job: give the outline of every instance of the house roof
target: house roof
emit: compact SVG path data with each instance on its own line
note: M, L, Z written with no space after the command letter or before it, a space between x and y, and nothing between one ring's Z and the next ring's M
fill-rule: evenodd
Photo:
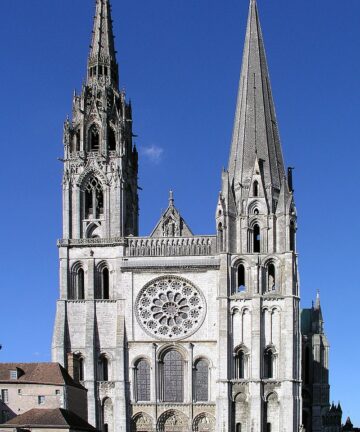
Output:
M32 409L14 418L3 425L1 425L1 428L25 428L38 427L40 428L45 427L64 428L95 432L97 430L87 422L74 413L65 409L58 408L54 409Z
M65 369L58 363L0 363L0 382L13 383L30 383L54 385L65 385L72 386L84 389L84 387L79 383L75 382ZM18 370L18 379L10 379L10 370Z

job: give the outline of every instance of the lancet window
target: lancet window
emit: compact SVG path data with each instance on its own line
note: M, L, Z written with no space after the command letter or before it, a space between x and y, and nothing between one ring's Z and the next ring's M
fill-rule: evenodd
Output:
M86 184L84 191L84 203L85 219L99 219L103 214L104 199L103 195L103 191L100 181L95 177L91 177Z
M180 403L184 402L184 363L182 355L177 350L170 350L164 355L160 364L160 389L161 399L163 402Z
M76 264L73 268L71 274L70 288L69 295L69 299L76 300L81 300L85 299L85 278L84 271L80 264Z
M111 151L115 151L116 149L116 138L114 130L110 127L108 127L108 150Z
M246 291L246 274L245 267L243 264L239 264L237 268L237 276L236 291L240 293Z
M274 378L274 354L271 348L269 348L265 350L264 355L264 378L270 379Z
M207 361L201 358L195 365L194 374L194 398L196 402L205 402L209 400L209 366Z
M260 228L258 224L255 224L253 228L253 252L256 253L260 253L261 241L261 239Z
M137 362L135 369L135 398L137 402L143 402L150 401L150 365L146 360L142 359Z

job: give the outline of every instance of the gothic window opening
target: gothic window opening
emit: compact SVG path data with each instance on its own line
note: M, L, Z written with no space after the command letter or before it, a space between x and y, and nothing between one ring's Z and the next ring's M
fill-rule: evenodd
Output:
M238 266L237 273L237 292L245 292L246 290L246 277L245 268L243 264L241 264Z
M116 138L114 130L110 127L108 129L108 150L111 151L115 151L116 149Z
M136 364L135 371L135 397L137 402L145 402L150 401L150 366L147 361L142 359Z
M237 352L235 356L235 374L234 378L237 379L244 379L245 377L245 353L241 350Z
M259 185L257 181L254 181L253 186L253 195L254 197L258 197L259 195Z
M100 146L100 137L99 132L96 126L93 125L89 130L89 150L92 152L98 151Z
M83 300L85 297L84 277L84 270L81 268L79 268L77 272L76 282L77 288L77 299L79 300Z
M237 423L236 426L236 432L242 432L242 427L241 423Z
M256 253L260 253L260 247L261 241L260 228L258 224L255 224L253 228L253 252Z
M295 236L296 230L294 221L291 221L290 224L290 250L294 252L295 252Z
M162 401L165 402L183 403L184 399L184 368L183 359L181 355L178 351L172 350L166 353L163 358L162 367L162 373L160 385L161 385Z
M101 273L101 281L102 295L102 299L109 299L109 272L108 268L104 268Z
M104 355L103 354L100 358L100 367L99 374L100 372L99 381L108 381L109 379L109 362L108 358Z
M85 209L85 219L99 219L103 214L104 199L102 187L99 181L96 177L91 177L87 183L84 193Z
M272 263L271 262L268 266L267 271L268 280L267 281L267 288L268 292L271 292L276 290L276 272L275 265Z
M207 361L202 359L197 362L195 366L194 388L195 402L207 402L209 399L209 366Z
M274 357L273 353L271 349L267 349L264 354L264 376L266 379L270 379L274 378Z

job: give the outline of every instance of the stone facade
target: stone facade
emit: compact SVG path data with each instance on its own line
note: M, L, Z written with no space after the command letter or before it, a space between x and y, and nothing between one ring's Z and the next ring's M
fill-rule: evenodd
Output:
M261 432L298 432L301 427L301 346L298 273L296 247L296 211L292 187L291 170L287 173L284 165L256 1L251 0L229 166L222 174L222 186L215 214L216 235L195 236L176 208L171 193L168 207L150 236L138 238L137 153L132 143L132 112L123 92L119 91L109 0L97 0L92 44L88 64L87 80L80 95L74 95L72 120L66 120L64 129L63 238L59 242L60 266L60 298L57 305L52 351L54 360L73 370L87 389L89 423L108 432L148 431Z

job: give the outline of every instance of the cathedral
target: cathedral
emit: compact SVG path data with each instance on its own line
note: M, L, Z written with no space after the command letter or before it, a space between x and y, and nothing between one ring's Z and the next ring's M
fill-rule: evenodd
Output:
M52 346L52 359L64 366L88 390L88 421L103 432L297 432L301 431L330 432L341 431L341 407L329 404L328 362L329 346L325 335L319 296L311 309L301 311L296 244L297 219L291 169L285 168L256 0L250 0L249 14L228 168L221 173L221 186L214 217L214 234L203 236L194 234L183 218L170 191L168 206L150 235L139 237L138 154L133 142L132 108L120 86L109 0L96 0L96 9L85 83L80 94L74 94L71 118L64 123L63 222L63 238L58 242L60 265L60 295L57 306Z

